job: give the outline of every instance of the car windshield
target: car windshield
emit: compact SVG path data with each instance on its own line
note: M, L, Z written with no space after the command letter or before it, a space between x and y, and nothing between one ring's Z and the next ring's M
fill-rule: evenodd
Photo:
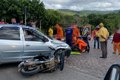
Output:
M51 40L54 40L54 38L49 36L50 35L46 35L39 31L40 30L35 30L39 35L43 35L42 36L47 38Z

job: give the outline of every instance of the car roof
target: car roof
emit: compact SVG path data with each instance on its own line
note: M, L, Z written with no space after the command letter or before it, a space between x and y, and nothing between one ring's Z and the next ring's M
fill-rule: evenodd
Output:
M19 27L26 28L35 29L35 28L28 26L16 24L0 24L0 28L3 27L18 27L21 28Z

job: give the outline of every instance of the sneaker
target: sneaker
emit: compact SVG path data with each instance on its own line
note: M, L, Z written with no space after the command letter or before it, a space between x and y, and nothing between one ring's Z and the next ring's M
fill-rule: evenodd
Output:
M116 54L116 52L113 52L113 54Z
M99 58L103 58L105 57L101 57Z
M83 54L86 50L82 50Z
M102 58L106 59L108 57L99 57Z

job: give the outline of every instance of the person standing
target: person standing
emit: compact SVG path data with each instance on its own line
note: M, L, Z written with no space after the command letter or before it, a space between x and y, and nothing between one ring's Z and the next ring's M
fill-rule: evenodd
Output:
M19 24L21 25L24 25L23 19L22 21L21 19Z
M82 39L87 43L88 51L89 52L90 51L89 38L88 36L90 35L90 28L88 26L84 26L82 30Z
M27 26L32 27L33 23L33 20L29 20Z
M117 28L113 36L113 42L112 40L113 44L113 50L114 50L113 54L116 54L117 49L118 51L119 56L120 54L120 35L119 28Z
M72 33L73 37L79 38L77 37L80 37L80 32L77 25L75 24L72 25L73 31L73 35Z
M51 26L48 31L49 36L52 38L53 38L53 30Z
M99 58L107 58L107 41L109 36L109 32L108 32L107 28L105 28L103 23L100 23L99 25L100 29L97 33L96 35L99 37L101 46L102 54L103 55Z
M55 39L60 40L64 39L63 38L63 32L62 28L60 24L56 24L55 27L57 30L57 34L55 35Z
M97 49L95 48L99 49L99 38L100 37L96 36L97 31L98 33L99 27L100 26L96 26L96 29L92 31L92 41L94 38L94 49Z
M72 27L73 30L72 35L72 43L76 43L76 39L80 37L80 33L77 25L75 24L73 24Z
M11 24L17 24L17 22L15 18L12 18L11 20Z
M1 19L0 24L5 24L4 19Z
M70 47L72 47L72 40L73 28L72 27L69 27L65 30L66 42Z

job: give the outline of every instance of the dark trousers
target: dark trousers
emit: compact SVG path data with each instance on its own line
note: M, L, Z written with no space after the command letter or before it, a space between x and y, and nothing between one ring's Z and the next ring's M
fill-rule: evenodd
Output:
M99 45L100 41L99 43L99 37L95 37L94 40L94 48L95 48L99 49Z
M67 36L66 38L66 42L71 48L72 46L72 36Z
M90 50L90 47L88 37L83 37L83 39L87 44L87 46Z
M107 58L107 41L103 41L105 42L100 42L101 44L102 56L102 57Z

